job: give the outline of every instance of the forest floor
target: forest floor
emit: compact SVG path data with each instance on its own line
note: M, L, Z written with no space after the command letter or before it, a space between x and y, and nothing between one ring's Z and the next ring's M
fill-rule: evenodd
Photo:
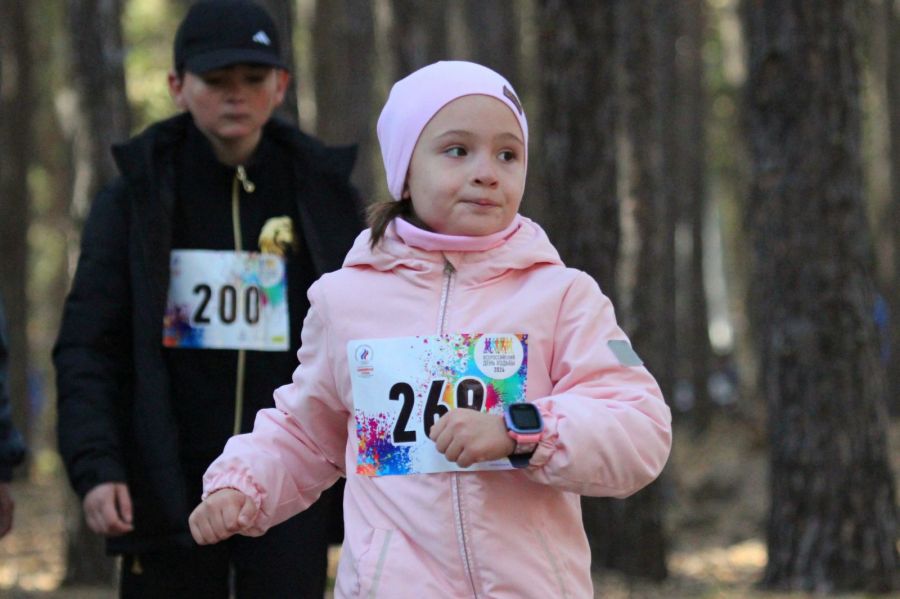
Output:
M697 598L736 599L753 598L782 599L808 597L801 593L765 593L755 588L767 560L763 535L768 495L764 436L759 427L729 420L718 422L705 436L693 438L687 433L678 434L667 474L670 495L666 516L667 527L672 544L669 560L670 578L661 584L629 581L613 572L600 574L595 580L596 596L614 599L693 599ZM116 595L111 587L73 588L59 587L64 574L64 482L58 474L33 475L31 481L14 483L13 490L17 506L14 531L0 542L0 598L19 599L113 599ZM895 420L890 434L895 476L900 478L900 422ZM844 599L862 599L866 594L836 595ZM888 596L900 599L900 592Z

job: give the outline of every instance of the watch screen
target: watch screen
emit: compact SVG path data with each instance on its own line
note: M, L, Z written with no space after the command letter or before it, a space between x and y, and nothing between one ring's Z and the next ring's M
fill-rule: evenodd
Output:
M537 408L531 404L513 404L509 409L510 416L516 427L526 430L539 428L540 424Z

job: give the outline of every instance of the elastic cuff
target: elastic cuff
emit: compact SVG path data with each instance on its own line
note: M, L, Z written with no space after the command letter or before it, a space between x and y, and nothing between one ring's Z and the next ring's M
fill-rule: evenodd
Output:
M244 472L231 470L223 473L218 473L211 475L204 475L204 482L201 500L205 500L212 494L217 491L228 488L236 490L251 498L259 511L258 512L257 519L262 512L262 504L266 493L254 483L252 475L245 471Z
M534 468L538 468L544 466L551 458L557 449L559 418L551 412L542 404L538 405L544 425L544 429L541 440L529 462L529 467Z

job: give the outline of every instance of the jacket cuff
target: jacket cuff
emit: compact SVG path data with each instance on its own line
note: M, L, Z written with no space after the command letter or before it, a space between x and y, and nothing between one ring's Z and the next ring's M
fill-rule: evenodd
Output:
M539 468L545 465L551 458L557 449L558 435L558 417L547 409L544 405L538 405L544 427L541 439L529 463L529 468Z
M76 475L72 479L72 486L78 496L82 499L94 488L101 484L112 482L122 483L127 481L126 473L119 463L112 459L105 459L97 462ZM78 465L69 470L82 471Z
M239 470L232 469L222 472L208 473L203 476L203 492L200 500L204 500L217 491L228 488L239 491L253 500L258 510L256 521L262 514L262 504L266 495L265 491L256 484L248 470L244 468Z

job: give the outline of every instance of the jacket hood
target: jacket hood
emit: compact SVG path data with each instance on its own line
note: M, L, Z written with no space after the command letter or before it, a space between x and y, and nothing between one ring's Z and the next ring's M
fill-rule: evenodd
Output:
M374 249L370 249L371 230L367 229L358 236L344 262L344 267L368 267L380 271L394 271L398 274L406 274L443 272L445 260L452 264L463 281L478 283L495 278L511 270L523 270L540 265L563 265L561 258L544 231L538 224L526 217L520 216L521 226L502 244L489 250L472 252L453 252L429 251L408 245L397 234L393 224L389 225L381 242Z

